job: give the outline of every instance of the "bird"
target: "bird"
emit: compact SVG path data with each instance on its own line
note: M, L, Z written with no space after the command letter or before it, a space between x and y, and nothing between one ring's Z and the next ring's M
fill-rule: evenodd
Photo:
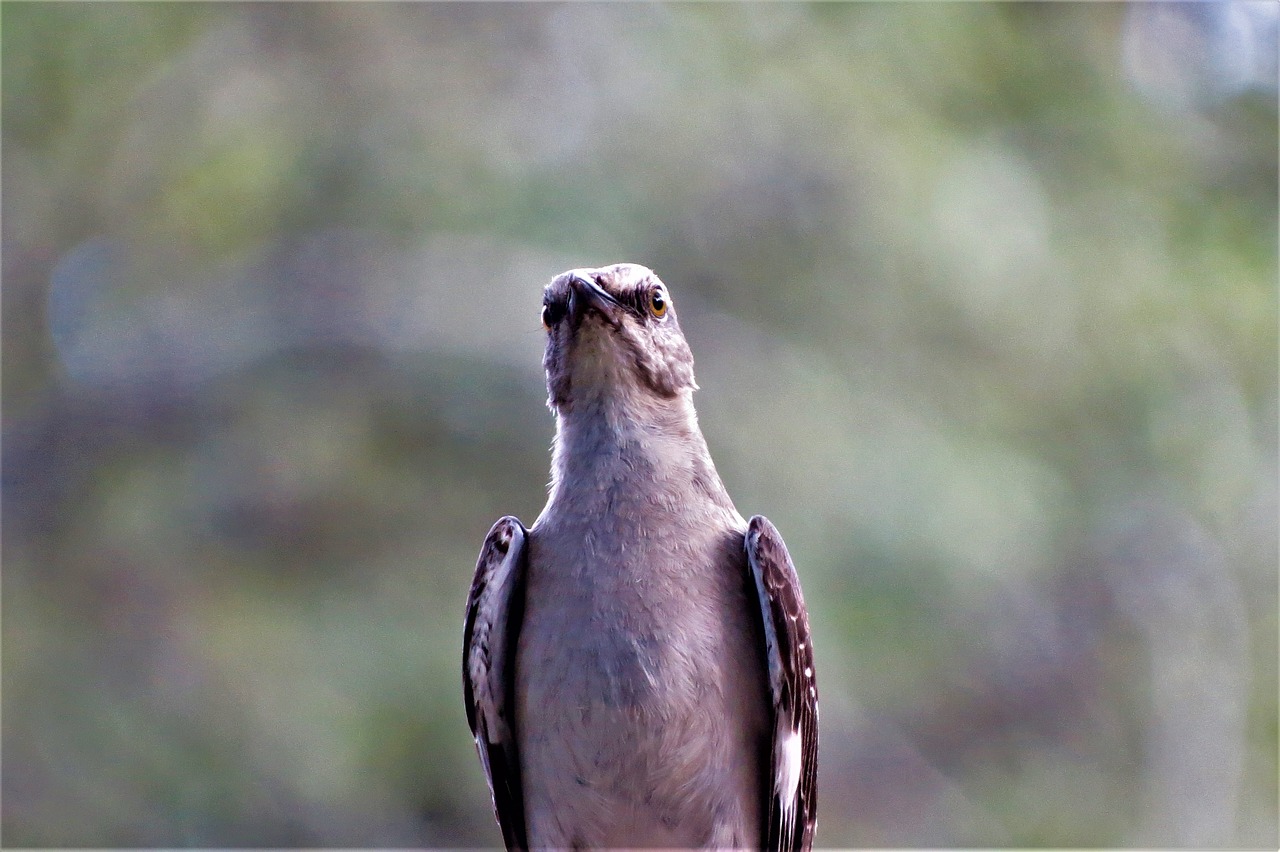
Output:
M511 515L498 519L484 539L466 603L462 662L465 709L507 849L640 847L811 849L816 821L818 697L808 616L795 567L779 532L766 517L739 515L715 468L693 406L694 363L669 290L653 271L636 263L564 271L544 287L541 313L548 401L556 422L547 504L530 528Z

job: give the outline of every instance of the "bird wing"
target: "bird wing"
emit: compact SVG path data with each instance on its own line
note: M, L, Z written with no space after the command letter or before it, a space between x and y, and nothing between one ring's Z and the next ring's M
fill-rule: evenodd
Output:
M769 520L758 515L750 519L745 539L745 548L763 618L768 674L774 724L770 764L771 768L764 849L775 850L808 850L812 846L816 815L816 786L818 731L818 709L814 661L808 618L797 573L780 534Z
M518 519L507 515L496 522L488 533L478 559L466 606L463 655L463 686L467 717L490 787L495 814L508 849L528 848L514 719L515 705L514 672L517 639L523 614L524 586L527 562L527 532Z

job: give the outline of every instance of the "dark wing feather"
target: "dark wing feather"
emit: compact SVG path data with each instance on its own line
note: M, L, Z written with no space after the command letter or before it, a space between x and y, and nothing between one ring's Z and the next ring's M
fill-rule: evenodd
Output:
M515 650L523 612L525 574L527 565L526 530L516 518L507 516L494 523L480 552L466 606L463 655L463 686L467 717L491 791L495 813L507 849L526 849L527 841L516 734L514 682Z
M760 603L766 644L766 655L774 725L770 764L767 819L762 847L769 850L808 850L812 847L816 815L816 785L818 733L818 707L814 660L807 613L796 572L779 532L765 517L757 515L750 520L745 539L746 553Z

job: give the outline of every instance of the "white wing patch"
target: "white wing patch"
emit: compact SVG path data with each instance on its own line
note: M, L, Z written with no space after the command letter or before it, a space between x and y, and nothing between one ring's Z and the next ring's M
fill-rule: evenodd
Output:
M780 770L776 778L776 790L783 809L789 812L794 809L802 768L802 743L799 731L792 729L780 731L776 739L776 759Z

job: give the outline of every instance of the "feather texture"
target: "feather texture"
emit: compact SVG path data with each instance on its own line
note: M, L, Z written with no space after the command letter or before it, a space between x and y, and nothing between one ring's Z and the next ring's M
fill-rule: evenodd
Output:
M508 849L528 848L514 713L516 705L514 691L515 645L521 624L527 559L526 530L516 518L507 516L494 523L481 550L467 602L464 629L463 680L466 714L491 791L495 813Z
M818 698L808 618L797 574L781 536L769 520L758 515L750 520L744 544L760 605L765 638L767 666L774 719L770 790L763 847L772 850L806 850L812 847L816 816L816 778L818 735Z

